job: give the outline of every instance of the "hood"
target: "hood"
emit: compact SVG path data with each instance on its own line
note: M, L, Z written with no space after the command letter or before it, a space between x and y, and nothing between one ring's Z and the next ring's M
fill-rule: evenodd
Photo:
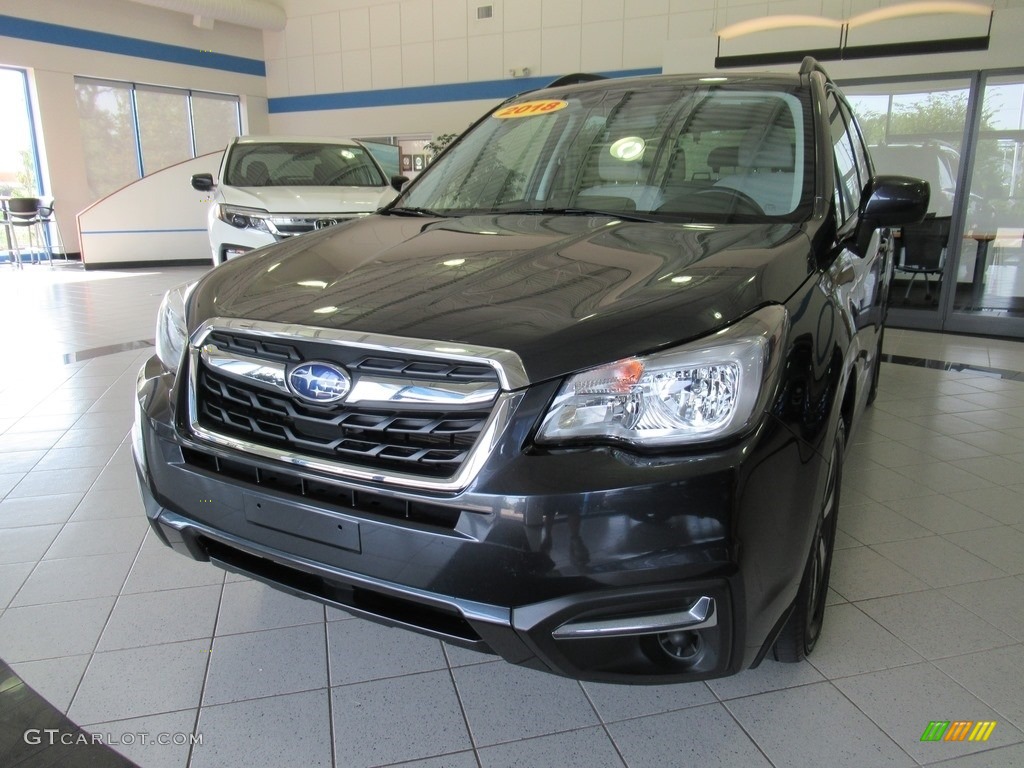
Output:
M519 354L533 382L693 339L729 324L764 304L784 302L814 269L802 225L696 225L614 221L606 217L514 215L431 219L375 215L297 238L232 261L210 272L193 295L190 325L215 316L292 323L510 349Z
M220 191L225 204L263 209L273 214L284 214L373 212L398 194L389 187L297 186L249 187L231 187L221 186Z

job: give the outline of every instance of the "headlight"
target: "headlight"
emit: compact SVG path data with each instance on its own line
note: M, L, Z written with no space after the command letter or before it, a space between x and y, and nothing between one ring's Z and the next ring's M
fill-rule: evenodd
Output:
M623 360L576 374L565 382L544 419L536 441L545 444L602 439L620 441L646 448L696 443L735 435L749 427L764 409L773 384L788 320L785 308L772 305L710 337L660 353Z
M177 373L187 337L187 329L185 317L185 303L196 282L192 282L179 285L167 291L161 303L158 313L156 329L156 354L165 367L172 372Z
M270 214L266 210L242 207L223 204L218 204L215 209L217 218L234 227L241 229L252 229L264 232L270 232L265 218Z

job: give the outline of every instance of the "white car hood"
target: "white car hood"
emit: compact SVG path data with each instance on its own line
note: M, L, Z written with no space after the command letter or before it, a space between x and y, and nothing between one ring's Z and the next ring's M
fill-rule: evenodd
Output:
M222 187L218 190L225 204L262 209L274 214L283 214L373 212L398 194L390 187L351 187L285 186L263 187Z

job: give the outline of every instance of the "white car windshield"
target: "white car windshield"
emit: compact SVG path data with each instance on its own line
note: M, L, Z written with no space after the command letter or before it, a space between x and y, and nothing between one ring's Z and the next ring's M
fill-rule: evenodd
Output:
M387 182L368 151L361 146L314 143L261 143L237 143L232 149L227 165L224 182L228 185L242 187L288 186L384 186Z
M634 81L599 89L548 91L524 95L494 111L454 145L408 190L397 206L451 215L467 213L575 213L598 212L656 220L758 221L799 220L808 216L814 169L810 107L793 93L782 90L748 90L689 84L646 85Z

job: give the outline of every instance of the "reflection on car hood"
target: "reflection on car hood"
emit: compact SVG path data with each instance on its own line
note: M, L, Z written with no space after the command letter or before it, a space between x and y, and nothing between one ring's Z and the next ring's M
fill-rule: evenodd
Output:
M226 204L263 209L273 213L288 214L360 212L372 212L392 198L394 194L381 198L391 187L363 187L275 186L271 187L233 187L225 191L224 200Z
M511 349L520 355L533 381L679 343L713 331L768 303L785 301L810 274L808 241L800 225L698 225L620 222L607 217L512 215L436 219L377 215L298 238L233 261L211 272L197 290L190 325L214 316L301 324Z

